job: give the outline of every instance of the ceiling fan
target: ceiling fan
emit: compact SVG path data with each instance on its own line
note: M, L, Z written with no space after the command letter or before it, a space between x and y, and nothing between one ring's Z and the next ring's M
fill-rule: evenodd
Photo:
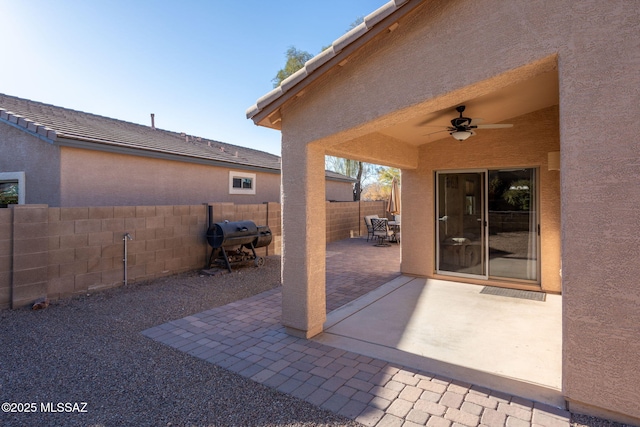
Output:
M469 138L470 136L475 135L474 129L496 129L513 127L513 124L480 124L483 119L474 119L462 116L465 109L465 105L459 105L455 110L461 115L451 120L451 126L447 126L446 129L428 134L429 135L440 132L447 131L455 139L459 141L463 141Z

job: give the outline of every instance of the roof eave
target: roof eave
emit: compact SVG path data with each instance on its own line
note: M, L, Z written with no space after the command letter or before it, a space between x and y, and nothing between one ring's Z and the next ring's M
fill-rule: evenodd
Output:
M357 182L357 180L353 178L341 178L330 176L325 174L326 180L340 182L348 183L352 183L352 184Z
M246 111L247 118L253 120L254 124L279 130L281 129L281 121L280 108L288 101L297 96L301 96L307 87L335 66L344 66L351 55L380 34L395 30L397 21L409 13L424 0L392 0L366 17L364 22L335 41L332 46L308 61L302 69L283 81L281 85L259 98L257 102Z

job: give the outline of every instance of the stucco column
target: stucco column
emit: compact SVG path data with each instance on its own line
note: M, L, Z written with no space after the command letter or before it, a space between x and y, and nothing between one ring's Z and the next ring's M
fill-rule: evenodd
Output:
M282 323L291 335L308 338L321 333L326 319L325 264L326 231L324 153L323 149L289 139L283 134L282 151L282 214L283 228L282 279L283 283L282 298Z

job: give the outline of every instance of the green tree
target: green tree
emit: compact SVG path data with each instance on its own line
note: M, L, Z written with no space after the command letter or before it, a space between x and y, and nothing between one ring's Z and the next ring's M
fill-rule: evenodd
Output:
M530 180L523 179L512 182L507 190L502 195L504 200L511 205L522 210L529 210L531 193L530 188Z
M325 168L327 169L356 179L353 192L353 197L354 201L359 201L363 190L363 181L374 166L358 161L329 156L325 159ZM305 63L314 56L308 52L299 50L293 46L290 46L286 53L287 60L283 69L279 70L275 78L271 80L276 88L287 78L303 67ZM354 28L364 21L363 17L358 17L354 22L350 24L348 31ZM329 45L320 50L324 50L331 46Z
M378 174L378 180L383 187L388 187L390 190L394 177L397 181L400 185L400 169L391 167L379 167L377 172Z
M293 46L290 46L286 53L287 60L283 69L281 69L277 72L276 77L272 80L274 88L279 86L285 79L292 75L297 71L304 67L304 64L314 56L306 51L299 50Z
M392 182L394 177L400 185L400 169L396 168L381 166L374 168L377 175L377 180L366 185L363 190L362 197L363 200L387 200L391 193Z
M308 52L302 50L298 50L295 46L290 46L285 54L287 59L284 67L277 72L276 77L272 80L274 88L279 86L285 79L304 67L304 64L314 56ZM364 18L361 16L351 23L347 32L356 27L364 21ZM330 47L331 45L321 47L321 51L323 51Z

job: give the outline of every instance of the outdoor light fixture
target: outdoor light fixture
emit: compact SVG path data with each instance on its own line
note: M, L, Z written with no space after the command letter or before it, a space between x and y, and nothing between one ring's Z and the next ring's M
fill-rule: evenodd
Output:
M456 130L458 131L451 132L450 135L455 139L459 141L463 141L467 139L474 134L470 131L464 131Z

